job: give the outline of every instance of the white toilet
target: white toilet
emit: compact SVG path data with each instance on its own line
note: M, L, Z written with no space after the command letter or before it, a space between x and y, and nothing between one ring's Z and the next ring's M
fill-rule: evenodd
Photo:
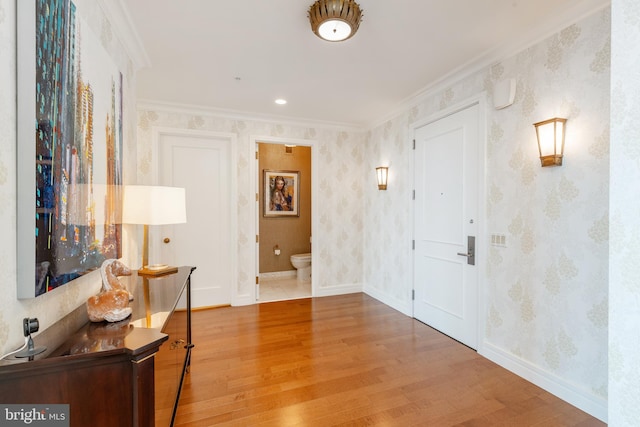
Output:
M311 253L306 253L304 254L297 254L291 255L290 259L291 263L297 270L297 281L309 281L311 277Z

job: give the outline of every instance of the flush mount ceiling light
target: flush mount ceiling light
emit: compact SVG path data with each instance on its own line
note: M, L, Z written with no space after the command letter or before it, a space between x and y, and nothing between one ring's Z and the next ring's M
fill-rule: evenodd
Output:
M354 0L317 0L310 8L308 14L313 32L319 37L325 40L334 42L346 40L354 35L358 28L362 18L362 12L359 5Z

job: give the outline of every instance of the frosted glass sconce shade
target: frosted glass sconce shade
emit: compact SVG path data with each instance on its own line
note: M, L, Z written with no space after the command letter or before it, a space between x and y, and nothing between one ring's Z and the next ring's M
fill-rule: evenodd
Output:
M540 157L542 167L551 166L558 166L562 165L565 137L565 126L567 119L561 118L554 118L536 123L535 125Z
M379 190L386 190L387 188L388 174L388 167L384 167L382 166L376 168L376 172L378 187Z

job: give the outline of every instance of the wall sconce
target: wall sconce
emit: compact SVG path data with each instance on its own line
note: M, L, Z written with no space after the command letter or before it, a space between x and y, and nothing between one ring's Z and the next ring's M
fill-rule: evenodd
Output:
M388 174L388 167L385 167L381 166L376 168L377 181L379 190L386 190L387 188Z
M552 118L535 124L541 163L541 167L550 166L558 166L562 165L562 161L564 148L565 134L565 124L568 119L560 118Z

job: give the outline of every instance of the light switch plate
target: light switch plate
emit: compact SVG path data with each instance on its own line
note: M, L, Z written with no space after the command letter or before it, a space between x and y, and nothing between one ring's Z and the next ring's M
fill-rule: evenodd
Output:
M491 244L492 246L501 247L507 247L506 236L505 234L492 234L491 237Z

